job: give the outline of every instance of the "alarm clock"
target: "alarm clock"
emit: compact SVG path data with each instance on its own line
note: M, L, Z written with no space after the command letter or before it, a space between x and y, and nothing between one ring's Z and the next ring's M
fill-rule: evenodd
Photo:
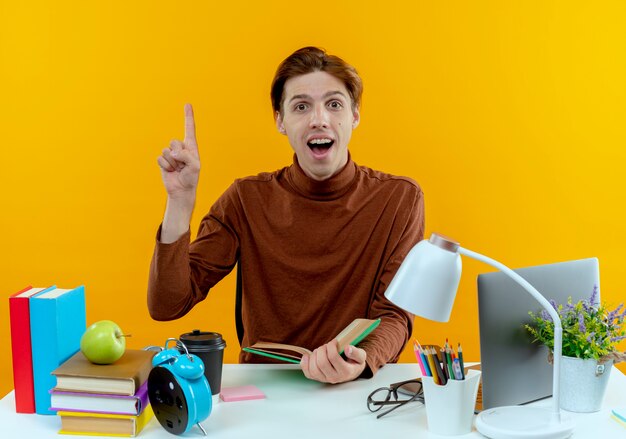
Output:
M210 387L204 373L204 363L198 356L189 353L186 346L176 338L168 338L163 349L153 357L152 364L153 368L148 376L148 396L155 416L163 428L172 434L179 435L187 432L196 424L206 436L206 432L200 423L208 417L212 408L212 396ZM167 349L170 341L175 341L175 347ZM185 351L181 354L180 348Z

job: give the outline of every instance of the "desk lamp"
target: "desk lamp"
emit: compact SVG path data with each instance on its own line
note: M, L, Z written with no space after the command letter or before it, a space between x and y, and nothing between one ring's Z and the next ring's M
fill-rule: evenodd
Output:
M408 254L385 292L385 296L396 305L413 314L432 320L443 322L448 322L460 280L462 263L460 255L465 255L491 265L509 276L518 283L544 307L555 323L554 330L553 399L551 409L523 406L509 406L493 408L483 411L477 416L476 425L478 432L492 439L557 439L571 436L574 426L572 420L561 416L560 412L559 393L560 362L562 347L562 328L559 315L546 299L528 282L508 267L492 259L461 247L457 242L445 236L433 233L429 240L424 240L415 245Z

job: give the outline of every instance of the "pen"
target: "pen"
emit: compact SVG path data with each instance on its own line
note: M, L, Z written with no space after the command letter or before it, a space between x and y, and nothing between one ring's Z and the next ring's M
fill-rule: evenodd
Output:
M438 355L435 349L431 347L431 352L434 358L435 368L438 377L441 385L445 385L447 381L442 370Z
M460 367L462 378L463 379L465 378L464 373L464 366L462 350L460 343L458 345L458 349L457 349L460 366Z
M458 358L455 358L454 360L453 367L456 379L458 380L462 380L463 379L460 364Z
M440 351L441 353L442 365L442 369L445 377L447 381L448 380L451 379L447 366L445 355L445 352L443 348L442 347Z

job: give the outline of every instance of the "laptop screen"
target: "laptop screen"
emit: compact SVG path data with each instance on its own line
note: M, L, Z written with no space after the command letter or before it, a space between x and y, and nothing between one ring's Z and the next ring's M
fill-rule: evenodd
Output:
M478 299L483 407L486 409L494 407L522 404L544 398L552 395L552 365L548 363L548 351L546 347L532 342L532 338L524 327L530 320L529 311L537 312L543 308L536 299L509 277L500 271L478 275ZM573 302L590 297L595 286L599 287L599 263L597 257L579 260L524 268L513 270L524 278L549 300L554 299L557 304L565 304L571 295Z

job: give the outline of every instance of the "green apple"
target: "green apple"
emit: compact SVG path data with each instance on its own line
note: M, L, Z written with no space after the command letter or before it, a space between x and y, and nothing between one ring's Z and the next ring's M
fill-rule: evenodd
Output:
M126 345L125 338L126 336L115 322L108 320L102 320L94 323L87 328L80 341L80 347L81 351L90 362L97 364L111 364L121 358L125 351Z

